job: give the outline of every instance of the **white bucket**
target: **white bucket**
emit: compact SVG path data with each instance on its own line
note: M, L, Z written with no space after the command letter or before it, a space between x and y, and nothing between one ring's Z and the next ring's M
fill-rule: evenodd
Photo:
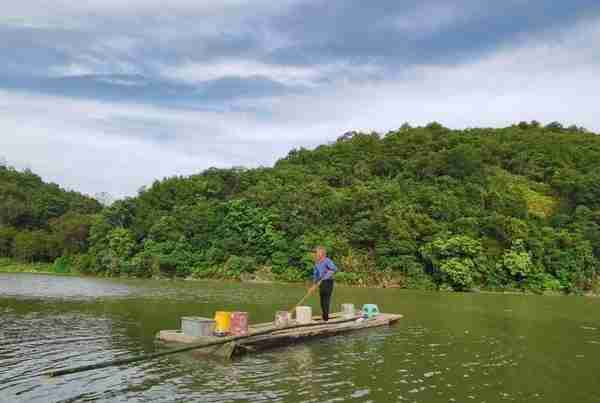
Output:
M296 319L297 323L301 324L305 324L313 322L312 321L312 308L309 306L300 306L296 308Z
M354 304L345 303L341 305L342 315L343 318L346 319L352 318L356 316Z

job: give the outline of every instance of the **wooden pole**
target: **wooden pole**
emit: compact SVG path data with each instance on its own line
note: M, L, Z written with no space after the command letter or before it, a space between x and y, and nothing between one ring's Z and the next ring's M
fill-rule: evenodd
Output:
M133 357L107 361L99 363L52 371L42 374L51 377L56 377L64 375L77 373L114 366L122 365L140 361L148 360L172 354L203 348L225 344L230 342L234 342L252 337L283 331L312 326L324 326L338 324L356 320L358 317L328 322L324 323L320 322L304 324L299 324L283 327L275 327L264 330L258 331L248 335L226 337L219 340L195 344L184 347Z
M305 296L292 308L287 312L292 313L293 313L295 309L299 306L317 289L320 284L322 280L320 280L310 288Z

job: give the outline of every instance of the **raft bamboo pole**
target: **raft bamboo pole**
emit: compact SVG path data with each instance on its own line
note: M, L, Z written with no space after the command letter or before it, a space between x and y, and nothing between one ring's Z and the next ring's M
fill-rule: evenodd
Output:
M287 312L292 313L293 313L296 308L302 304L305 300L307 298L316 290L321 283L322 280L319 280L318 283L314 284L308 291L306 295L292 308Z
M43 374L50 377L55 377L98 369L127 364L156 358L172 354L203 348L226 344L227 343L272 333L300 328L315 326L323 326L334 325L354 321L361 316L357 316L352 318L326 322L318 322L303 324L299 324L283 327L274 327L264 330L255 332L251 334L240 336L231 336L215 341L200 343L184 347L133 357L107 361L95 364L91 364L82 366L47 372Z

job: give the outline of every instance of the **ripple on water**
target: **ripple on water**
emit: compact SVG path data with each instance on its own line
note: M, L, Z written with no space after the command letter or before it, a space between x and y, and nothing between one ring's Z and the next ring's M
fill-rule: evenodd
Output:
M414 401L432 403L454 401L544 401L544 388L533 393L518 390L520 372L534 351L532 326L513 329L514 323L504 324L508 330L475 325L472 317L465 319L451 310L454 317L446 319L436 312L428 318L415 317L391 328L358 333L275 350L228 363L200 358L191 353L172 355L158 360L78 374L50 380L41 379L38 375L47 369L96 362L126 354L133 355L153 348L151 342L144 345L141 339L155 329L143 322L149 317L158 316L142 303L153 298L155 307L167 301L175 301L170 307L184 306L181 311L205 302L241 304L248 299L270 305L269 299L288 301L287 288L278 289L271 294L264 292L265 288L231 285L198 291L199 284L171 285L164 283L126 281L121 288L111 288L109 280L107 288L98 295L108 295L83 304L71 301L65 309L55 299L56 291L44 306L45 300L23 298L14 304L18 309L0 308L2 319L0 357L0 401L6 396L14 397L9 401L46 402L50 396L57 400L117 402L162 402L183 401L238 402ZM596 350L597 333L590 329L578 330L583 340L568 356L569 363L580 365L591 362ZM128 305L127 299L141 297L143 302ZM576 353L586 356L575 360ZM467 323L454 324L457 319ZM486 324L497 322L495 317Z
M34 274L28 274L22 273L14 274L0 273L0 297L10 297L24 299L38 298L49 299L68 299L72 300L91 299L106 297L122 297L127 296L130 292L130 288L124 283L108 279L68 277Z
M24 315L18 315L13 312L9 314L3 313L2 334L2 361L0 365L0 390L4 396L13 396L12 401L48 401L47 396L54 390L70 389L76 385L86 387L92 384L109 386L115 381L107 381L109 371L102 371L57 379L52 379L41 376L44 372L52 369L87 364L114 358L129 351L120 351L114 348L115 342L119 337L115 335L113 321L108 318L100 318L75 312L69 313L59 313L48 317L48 312L30 312Z

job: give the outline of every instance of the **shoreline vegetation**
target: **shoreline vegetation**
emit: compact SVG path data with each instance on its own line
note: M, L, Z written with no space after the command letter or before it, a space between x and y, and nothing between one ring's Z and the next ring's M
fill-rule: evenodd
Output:
M61 275L70 276L76 276L80 273L75 273L68 269L61 268L52 263L26 263L4 258L0 258L0 273L20 273L43 274Z
M9 259L0 259L0 273L19 273L52 275L76 277L136 279L140 277L128 276L110 277L91 274L86 274L70 270L76 270L73 268L65 268L54 264L44 263L24 263L13 261ZM271 275L266 277L260 274L253 276L243 276L240 278L223 278L195 277L191 276L184 278L154 276L148 279L163 281L196 281L200 282L223 281L238 283L261 284L301 284L307 281L287 281L275 278ZM568 294L557 291L544 290L510 289L497 290L473 288L475 289L461 290L464 292L486 294L523 295L564 296ZM375 284L371 283L361 284L350 284L342 282L340 284L346 287L367 288L382 288L409 289L397 283L391 284ZM587 297L600 297L600 283L593 291L589 291L580 295ZM457 292L449 289L433 291ZM412 290L419 291L420 289L413 288Z
M0 165L0 259L4 258L6 270L63 273L109 277L123 277L293 282L309 280L313 264L311 253L317 245L323 245L341 270L335 277L340 284L445 291L519 291L537 293L591 294L600 292L600 136L577 126L566 127L556 121L545 125L532 120L497 129L481 128L453 130L434 122L419 128L407 124L385 134L347 131L334 142L311 150L295 148L271 167L218 169L212 168L194 175L165 178L139 190L138 194L104 206L92 198L44 182L34 173Z

